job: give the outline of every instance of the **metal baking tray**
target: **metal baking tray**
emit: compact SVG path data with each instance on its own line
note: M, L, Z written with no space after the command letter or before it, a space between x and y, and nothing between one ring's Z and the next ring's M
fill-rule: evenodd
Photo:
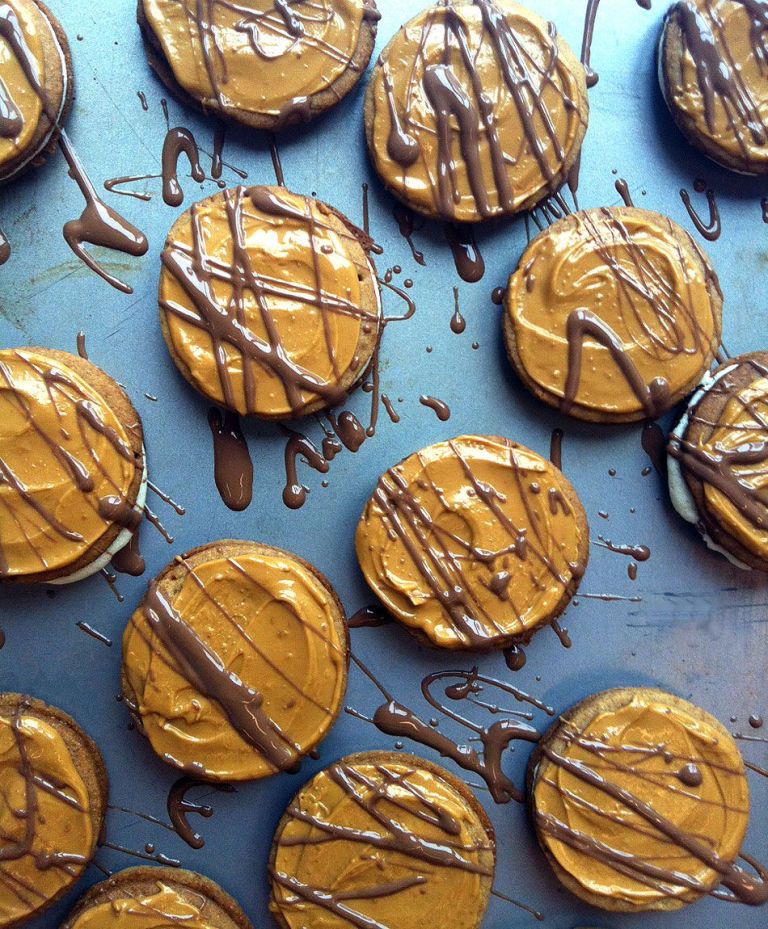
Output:
M752 713L767 712L768 588L766 575L741 572L708 550L672 510L664 487L641 447L640 427L598 428L570 421L532 399L510 373L501 342L498 308L490 294L512 272L526 242L523 219L478 228L477 241L487 269L481 282L460 281L440 225L428 224L414 234L427 266L416 265L365 154L361 120L362 86L324 119L280 135L278 145L287 184L296 191L316 193L362 223L362 183L370 183L370 230L385 251L377 260L380 273L398 264L418 307L412 320L386 328L380 380L402 419L395 425L382 410L377 433L354 454L344 451L324 476L299 466L311 492L303 509L291 511L282 504L284 435L277 426L244 425L255 466L254 500L246 512L230 512L216 492L207 405L177 376L158 331L156 297L160 248L177 211L164 205L157 179L137 186L153 194L150 202L104 195L150 238L150 252L142 259L101 252L107 268L132 284L132 296L112 289L74 257L61 236L61 226L83 208L60 155L0 194L0 224L12 241L13 257L0 271L0 345L45 345L75 351L77 331L84 330L89 357L125 386L143 416L152 480L187 509L183 518L158 501L158 512L175 540L170 546L150 526L144 529L145 578L118 578L121 604L100 577L48 594L43 588L0 591L0 624L8 640L0 653L0 688L27 691L70 712L98 742L106 757L114 806L107 819L108 842L142 852L146 844L219 882L241 902L256 926L268 925L266 863L273 830L290 796L311 773L351 750L394 747L392 739L345 713L313 759L296 775L284 775L226 793L197 790L215 810L211 819L192 819L206 840L199 851L142 815L166 821L166 794L177 775L155 757L117 700L121 631L150 578L176 553L220 537L254 538L295 551L316 564L334 583L349 613L371 602L354 558L353 533L362 506L382 469L423 445L464 432L500 433L547 454L552 429L564 428L563 467L584 501L594 537L650 546L651 556L631 582L625 557L593 544L582 595L564 618L574 644L567 651L547 629L534 639L524 668L513 675L498 654L479 659L482 671L519 686L559 709L594 691L620 684L656 684L697 702L738 732ZM720 170L684 143L666 112L655 79L655 49L665 2L646 12L627 0L609 0L599 11L591 60L601 79L593 90L579 194L582 207L619 203L616 177L626 178L636 204L665 212L693 231L678 191L684 186L706 213L705 195L692 192L694 178L704 178L716 193L723 223L720 240L704 244L720 276L725 296L724 341L731 354L768 347L768 232L759 207L767 186ZM165 124L160 102L165 93L148 69L135 20L135 0L50 0L71 39L77 87L69 134L95 184L120 175L158 174ZM495 805L482 793L500 840L496 889L544 913L544 922L497 897L490 902L485 929L645 926L708 929L738 922L745 929L765 927L765 911L730 908L712 897L674 914L620 917L588 909L562 889L539 853L523 807ZM418 686L427 672L472 666L476 659L427 651L396 625L352 631L353 649L400 699L429 716ZM236 128L227 130L224 161L247 171L249 183L275 181L268 137ZM527 0L579 51L585 4L579 0ZM768 779L752 777L752 820L745 847L765 857L768 831ZM425 0L380 0L379 47ZM170 101L171 125L186 125L210 153L214 123ZM369 714L380 696L354 667L346 704ZM55 928L78 894L103 875L91 867L76 889L32 926ZM105 847L96 859L110 870L137 864L137 860ZM418 402L422 393L442 398L452 411L445 423ZM768 743L743 741L744 756L765 767ZM450 330L455 284L467 326L460 336ZM217 189L183 177L186 204ZM521 746L508 760L508 771L519 780L528 750ZM75 623L87 622L115 642L111 648L82 632ZM371 398L359 391L349 405L363 418ZM440 728L460 740L467 736L444 719ZM396 296L385 293L389 313L400 312ZM318 425L310 420L305 431L318 440ZM240 180L225 166L227 184Z

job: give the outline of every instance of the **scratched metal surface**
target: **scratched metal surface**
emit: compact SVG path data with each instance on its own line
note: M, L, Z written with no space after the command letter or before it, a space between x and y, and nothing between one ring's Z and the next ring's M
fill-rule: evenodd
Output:
M525 669L513 676L498 655L482 659L482 670L513 681L559 709L592 692L618 684L651 684L670 689L743 728L750 713L766 711L768 589L765 576L741 573L708 551L674 514L657 475L642 476L648 461L640 446L639 427L600 429L571 423L529 397L510 374L501 345L498 308L489 301L491 288L505 281L526 243L523 221L497 224L477 234L488 271L479 285L461 284L439 228L429 226L415 236L428 264L417 268L391 216L392 203L370 173L362 143L360 90L324 119L280 138L286 182L296 191L315 192L361 222L361 182L371 182L371 231L385 249L379 268L399 263L413 281L418 310L412 321L387 328L382 356L382 389L396 399L402 421L395 426L382 411L378 433L354 456L346 452L333 461L326 489L313 471L305 476L312 490L304 509L292 513L281 503L283 438L277 428L249 424L246 429L257 473L253 505L240 515L226 509L215 490L206 403L182 382L166 355L156 322L157 255L176 212L161 202L158 180L146 182L152 202L110 198L150 239L150 253L141 260L102 254L106 266L135 287L132 297L115 292L74 258L61 237L62 223L80 212L82 202L59 157L0 195L0 223L12 241L14 256L0 271L0 344L40 344L74 351L76 332L85 330L90 358L125 385L143 416L152 478L188 508L184 519L158 506L176 542L170 547L148 526L142 535L149 576L179 551L219 537L255 538L299 552L328 574L350 612L370 601L354 560L352 530L379 471L422 445L466 431L502 433L546 454L552 428L565 427L564 468L584 500L593 534L652 547L635 583L627 578L627 559L595 546L582 590L642 599L638 601L583 599L565 615L574 643L567 652L547 630L533 642ZM661 103L654 76L654 51L664 3L645 13L629 0L609 0L600 12L592 55L601 83L590 93L592 113L582 161L581 203L590 207L618 202L612 169L627 178L637 204L663 210L690 228L677 190L702 175L715 187L722 212L723 236L708 248L725 289L725 343L732 354L766 346L768 229L760 220L760 185L719 170L682 143ZM148 579L119 578L122 606L99 577L49 596L42 590L0 592L0 623L8 638L0 657L0 687L28 692L71 711L103 748L111 780L113 803L163 818L167 789L176 777L127 726L126 710L117 702L120 634ZM68 129L94 181L127 174L157 173L164 130L160 87L146 67L134 18L134 0L50 0L72 40L78 97ZM108 840L139 850L147 842L218 881L241 902L257 927L268 921L265 866L272 832L289 797L312 772L351 750L392 747L392 741L364 722L344 715L313 761L296 776L283 776L210 798L216 814L201 824L207 845L195 852L173 834L127 813L109 813ZM717 927L736 920L744 927L765 927L766 912L732 909L711 898L676 914L634 918L611 917L584 907L560 888L537 849L523 807L488 804L500 840L496 888L544 912L547 929L580 926ZM439 668L472 666L472 659L428 653L397 627L353 631L353 647L402 701L431 716L417 689L423 675ZM231 130L224 158L248 171L251 182L273 182L268 144L256 133ZM575 0L530 0L578 48L584 4ZM766 856L768 781L754 775L750 851ZM486 929L534 925L532 916L494 898L486 916ZM423 0L381 0L380 44ZM189 126L209 151L213 124L171 102L171 123ZM347 703L364 712L374 709L378 694L353 668ZM101 876L91 867L79 887L34 926L54 928L77 895ZM417 402L423 391L448 401L453 416L444 424ZM458 337L449 329L453 283L458 284L467 331ZM75 628L84 619L116 641L110 650ZM97 860L114 869L137 863L124 855L102 849ZM765 766L767 745L744 742L745 757ZM185 179L186 203L215 189L210 182L199 187ZM519 775L528 750L521 746L507 764ZM362 416L370 401L360 393L349 405ZM151 107L144 113L136 94L145 91ZM442 729L463 739L446 721Z

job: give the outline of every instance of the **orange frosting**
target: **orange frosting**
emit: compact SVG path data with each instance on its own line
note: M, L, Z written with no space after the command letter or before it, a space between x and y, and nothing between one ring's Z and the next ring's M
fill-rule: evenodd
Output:
M192 564L181 560L183 583L169 602L182 623L202 641L223 677L233 672L242 685L253 689L260 714L295 763L323 739L336 717L346 686L346 642L339 629L338 608L330 592L303 563L279 549L248 550L245 543L227 543L242 546L238 554L193 557ZM146 607L140 606L123 634L124 674L144 732L156 752L172 765L221 781L263 778L276 772L275 762L244 736L227 706L211 692L203 693L190 678L178 654L174 653L150 625Z
M469 222L526 209L559 187L580 146L586 127L588 108L584 70L551 24L510 0L470 0L430 6L402 26L381 55L367 90L366 111L369 147L374 165L388 187L417 211Z
M424 635L435 645L448 648L499 648L530 635L539 625L555 617L577 586L587 560L588 534L584 513L568 482L553 465L528 449L498 437L464 436L423 449L384 473L356 528L356 549L361 568L372 589L397 619Z
M29 578L43 572L64 570L95 548L106 548L102 540L115 525L115 517L108 505L113 501L130 513L129 491L135 486L137 469L143 468L143 457L134 455L126 429L94 386L62 362L33 349L8 349L0 351L0 477L0 541L0 578Z
M240 413L273 418L296 416L340 400L361 374L367 359L362 346L374 346L380 326L380 309L373 268L357 237L323 203L279 188L242 188L226 191L200 202L178 220L168 235L158 295L168 330L165 334L178 365L202 394ZM239 243L247 270L236 267L235 243Z
M205 897L186 888L181 889L158 880L155 892L114 898L85 908L70 925L69 929L106 929L110 927L130 929L163 929L181 924L188 929L215 929L216 922L205 913L207 901Z
M0 830L3 852L0 858L0 926L26 919L78 879L91 855L96 841L88 789L78 769L78 764L56 726L25 709L22 704L18 709L0 711Z
M594 712L585 724L573 725L566 716L561 725L565 748L555 747L556 754L595 773L607 783L624 790L672 824L681 836L694 836L729 865L737 858L747 828L749 811L748 788L743 763L735 743L715 720L700 715L682 701L671 703L661 691L628 691L625 705ZM720 874L628 806L546 756L538 764L532 802L541 841L556 863L589 893L621 904L627 910L681 906L720 882ZM681 884L670 872L688 877L701 886L698 892ZM587 842L565 841L555 833L562 827L567 836L587 836ZM638 862L661 870L653 877L634 868ZM615 853L618 863L628 865L629 873L606 860ZM603 845L597 852L589 843L593 840Z
M288 3L271 0L245 0L236 4L220 3L201 4L193 0L142 0L145 16L165 55L180 86L207 108L218 109L235 117L242 111L280 117L287 108L300 106L309 97L328 89L348 68L358 46L363 19L372 12L365 0L302 0Z
M558 221L531 242L521 259L517 271L511 276L505 301L506 323L512 332L517 363L523 376L550 403L578 416L594 414L638 419L659 414L698 383L712 361L720 340L722 303L707 259L681 227L659 214L630 207L581 211ZM576 322L580 316L595 320L618 346L618 358L607 337L597 338L592 331L582 335ZM577 383L568 384L574 365L581 365ZM633 386L633 375L643 389ZM660 382L664 390L653 391Z
M289 807L277 835L273 852L270 909L279 915L281 925L294 929L312 926L335 929L376 925L388 929L419 929L436 914L451 911L451 924L458 929L474 929L481 921L492 883L495 845L477 810L453 785L413 756L392 759L388 753L375 752L344 759L314 777L300 792Z

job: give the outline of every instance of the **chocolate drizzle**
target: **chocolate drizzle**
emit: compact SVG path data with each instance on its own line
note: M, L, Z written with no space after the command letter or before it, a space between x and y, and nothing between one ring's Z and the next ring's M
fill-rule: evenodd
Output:
M680 189L680 196L693 223L699 234L708 241L712 242L717 240L721 233L721 221L720 214L714 191L706 186L705 181L695 180L694 185L694 190L699 193L706 192L706 197L709 209L709 220L705 223L699 215L692 203L689 192L684 188Z
M450 323L451 331L455 334L460 334L464 332L466 328L466 322L460 310L459 299L459 289L455 287L453 288L454 300L454 311Z
M212 407L208 413L208 421L213 440L215 471L215 482L223 501L228 508L235 511L245 510L251 504L253 485L253 466L247 442L243 434L238 416L232 412Z
M348 629L359 628L377 627L389 624L393 621L391 615L380 605L370 605L357 610L354 614L348 618Z
M593 87L599 82L599 76L591 66L591 50L596 19L600 0L587 0L581 52L581 60L586 72L588 89ZM651 9L651 0L635 0L638 6L646 10Z
M421 266L426 266L426 261L423 252L417 249L414 243L413 238L415 227L415 218L413 213L401 204L396 204L393 209L393 214L398 226L400 234L408 244L413 258L416 263Z
M192 179L201 184L205 179L205 173L200 165L198 145L193 135L189 129L182 127L168 128L164 141L161 160L162 168L163 200L168 206L179 207L185 198L177 177L179 159L183 153L190 163ZM219 163L215 165L220 174L220 152Z
M444 227L446 238L451 248L457 271L462 280L468 283L475 283L481 280L485 272L485 265L484 260L476 244L472 227L447 224Z
M191 826L188 817L193 814L209 819L213 814L213 809L210 805L192 801L187 799L186 794L193 789L200 787L217 790L230 792L234 789L228 785L213 785L184 775L172 785L169 791L167 799L167 811L174 830L191 848L198 850L204 847L205 842L202 836Z
M2 229L0 229L0 267L10 259L11 253L11 247L10 243Z
M443 401L435 397L425 395L421 395L419 399L420 404L432 410L441 422L445 422L450 418L451 412L449 406Z
M75 625L83 632L107 647L111 648L113 644L112 640L89 624L83 621L79 621Z

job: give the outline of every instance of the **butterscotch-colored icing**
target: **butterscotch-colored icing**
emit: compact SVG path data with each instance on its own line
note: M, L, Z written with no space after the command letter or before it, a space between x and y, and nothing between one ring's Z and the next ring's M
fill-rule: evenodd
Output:
M60 102L41 95L33 84L36 78L40 88L46 88L46 48L58 48L58 42L47 19L33 3L4 0L0 30L0 168L6 163L14 160L29 147L36 135L41 118L45 118L45 106L55 119ZM59 80L66 81L65 66L62 59Z
M290 804L276 836L271 863L271 909L283 927L298 929L309 925L332 929L379 927L383 929L417 929L450 909L452 925L459 929L475 929L482 919L492 882L494 866L494 843L477 810L450 782L412 756L395 759L382 751L340 760L314 777Z
M63 572L96 547L106 548L102 541L117 525L126 527L141 516L132 510L138 478L143 469L143 455L133 452L132 437L94 385L61 360L37 351L19 348L0 350L0 578L23 578L50 571Z
M475 221L528 208L561 185L581 143L586 127L588 108L584 70L551 24L510 0L467 0L430 6L402 26L378 59L367 94L366 112L369 146L374 165L388 187L416 210L448 219Z
M75 758L55 724L31 712L21 703L16 707L0 711L0 880L0 926L22 920L38 910L78 878L91 856L96 839L92 816L91 799Z
M335 719L346 685L346 642L333 595L305 564L285 552L241 543L220 543L234 548L181 559L175 570L182 578L177 590L166 594L168 580L155 587L133 616L123 636L123 657L127 694L155 751L174 766L216 780L243 780L260 778L292 767L324 737Z
M384 473L357 526L356 550L363 573L372 589L397 619L426 636L433 644L448 648L499 648L531 634L539 625L555 617L575 589L587 563L588 531L583 511L570 485L554 466L529 449L497 437L463 436L422 449Z
M159 295L171 350L184 373L205 396L240 413L273 418L298 416L315 407L337 403L361 375L378 335L380 320L379 296L371 264L358 239L324 203L274 187L238 188L219 193L193 206L171 229L163 256Z
M364 0L301 0L297 2L282 0L245 0L237 3L219 2L202 4L193 0L143 0L144 14L168 61L178 84L207 108L219 110L234 116L245 111L282 118L305 107L308 98L328 89L348 69L357 49L364 17L374 15L372 5Z
M129 894L86 907L70 925L68 929L106 929L110 927L130 929L163 929L181 924L187 929L215 929L215 924L207 918L205 913L207 901L205 897L186 888L183 892L158 880L155 893Z
M510 280L505 305L516 364L545 401L577 416L594 414L637 419L661 414L698 383L713 359L720 342L722 301L709 263L688 234L665 216L631 207L581 211L556 222L531 242Z
M698 136L705 138L709 144L707 152L718 160L735 161L740 169L753 173L768 172L768 57L765 38L768 27L768 13L764 4L750 0L684 0L673 7L667 16L681 36L682 55L678 65L671 62L672 45L665 43L666 89L670 104L685 126L691 125Z
M748 786L743 763L733 739L710 717L693 707L657 691L637 690L608 708L595 704L594 712L576 726L567 714L560 725L564 744L548 743L539 762L532 801L540 839L556 863L587 892L630 909L674 908L694 899L718 883L738 856L747 827L749 811ZM721 874L704 861L711 856L724 867ZM625 791L623 800L615 791Z

